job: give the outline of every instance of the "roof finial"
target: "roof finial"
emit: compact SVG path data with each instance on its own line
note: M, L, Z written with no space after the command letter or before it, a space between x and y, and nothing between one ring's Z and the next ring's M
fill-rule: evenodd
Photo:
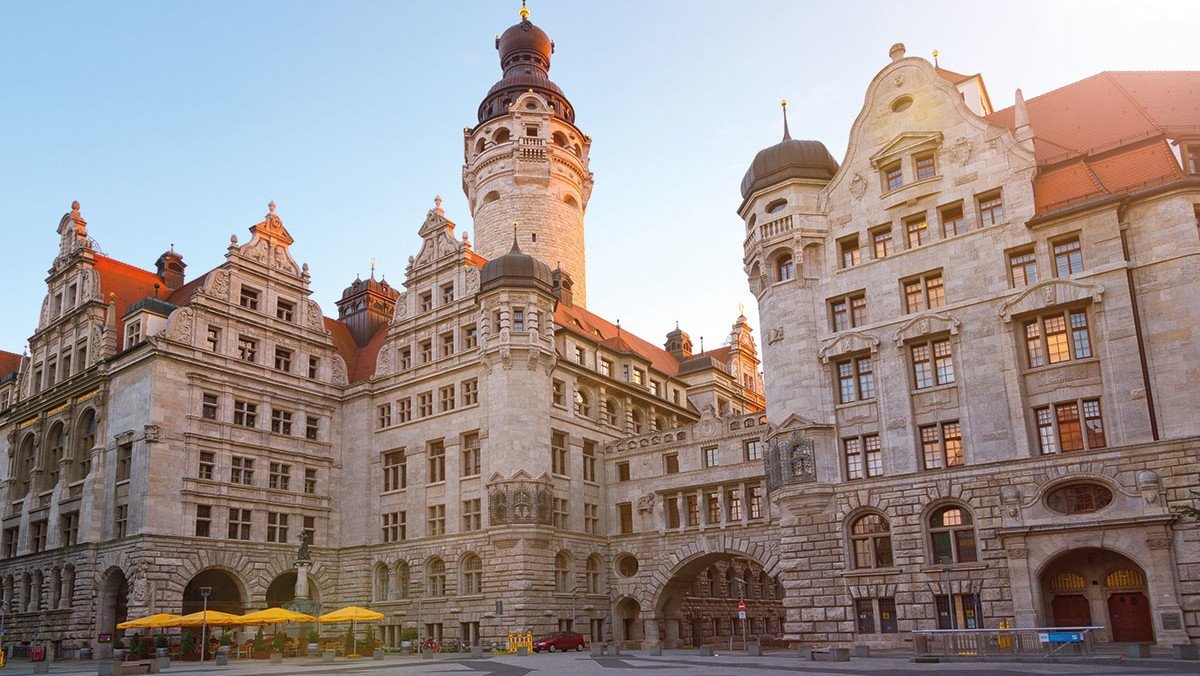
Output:
M512 252L519 252L518 239L517 237L518 221L514 219L513 226L513 243Z
M940 50L934 49L932 53L933 56L935 61L935 68L939 67L938 61L939 51Z
M72 210L71 215L76 217L80 215L80 204L78 200L72 202L71 208Z
M270 214L274 214L276 210L276 204L274 200L271 200L268 206Z
M787 113L786 109L787 105L787 100L782 98L780 102L782 109L783 113L784 129L784 134L783 136L784 140L789 140L791 139L788 127Z
M374 278L375 271L377 260L373 257L369 259L370 273L371 279L375 279Z
M174 253L175 252L174 247L174 243L172 243L171 242L169 251L172 253Z
M530 13L526 6L526 0L522 0L522 7L519 13L523 21L528 19Z
M435 195L434 202L435 202L435 206L439 209L441 208L442 201L443 201L441 196L440 195Z

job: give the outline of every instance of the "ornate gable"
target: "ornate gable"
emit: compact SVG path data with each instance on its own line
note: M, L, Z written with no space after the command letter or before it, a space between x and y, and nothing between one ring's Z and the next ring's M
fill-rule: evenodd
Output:
M275 213L276 205L273 201L268 204L269 212L263 221L250 227L251 240L244 245L239 246L236 236L232 237L227 259L237 256L256 262L264 266L298 277L302 275L302 270L291 257L288 249L294 241L283 225L281 218Z
M844 332L825 344L819 351L819 356L823 364L828 362L830 358L857 351L868 350L872 353L877 353L880 341L876 336L858 332Z
M410 275L415 269L451 255L462 255L467 247L465 235L463 242L457 241L454 236L456 226L454 222L445 217L445 213L441 206L442 200L439 195L435 200L435 207L427 212L427 216L418 233L423 238L423 244L418 254L410 259L407 271Z
M943 144L943 133L935 131L930 132L920 131L915 132L903 132L881 147L877 152L870 156L870 162L877 168L881 167L902 156L922 150L938 149Z
M1096 304L1101 302L1104 289L1101 285L1060 278L1042 281L1027 288L1015 297L1002 305L999 313L1005 322L1011 322L1013 316L1089 299Z
M901 344L909 340L936 333L947 331L952 335L958 335L961 323L958 319L945 314L933 312L927 312L914 317L897 329L893 336L893 342Z

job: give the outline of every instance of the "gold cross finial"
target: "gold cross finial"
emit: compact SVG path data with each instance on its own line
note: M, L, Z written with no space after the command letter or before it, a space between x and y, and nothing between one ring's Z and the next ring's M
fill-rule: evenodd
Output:
M524 20L528 20L529 15L529 11L526 6L526 0L522 0L522 7L519 13L523 21Z

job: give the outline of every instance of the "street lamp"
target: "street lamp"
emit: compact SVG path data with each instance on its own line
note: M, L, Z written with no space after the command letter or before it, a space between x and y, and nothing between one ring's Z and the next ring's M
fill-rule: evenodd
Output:
M747 620L744 612L739 612L743 630L743 643L744 649L748 651L747 624ZM732 578L741 584L739 598L740 604L744 604L744 600L746 589L746 581L742 578L735 575Z
M207 637L207 600L212 590L211 586L200 587L200 591L203 601L202 623L201 644L201 660L202 664L205 660Z

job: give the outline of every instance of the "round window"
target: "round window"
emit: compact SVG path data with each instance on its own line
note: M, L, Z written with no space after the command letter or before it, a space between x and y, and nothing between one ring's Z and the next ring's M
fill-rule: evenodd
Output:
M1109 505L1112 501L1112 493L1110 489L1098 483L1077 483L1060 487L1049 493L1046 498L1046 504L1051 510L1064 514L1084 514L1098 511Z
M631 577L637 574L639 567L638 561L634 556L627 554L621 554L616 561L616 567L619 574L623 577Z
M787 205L787 199L778 199L769 203L766 207L766 212L769 214L777 213L783 210Z
M913 101L912 97L905 95L907 96L902 96L893 101L891 105L892 112L901 112L907 110L912 105Z

